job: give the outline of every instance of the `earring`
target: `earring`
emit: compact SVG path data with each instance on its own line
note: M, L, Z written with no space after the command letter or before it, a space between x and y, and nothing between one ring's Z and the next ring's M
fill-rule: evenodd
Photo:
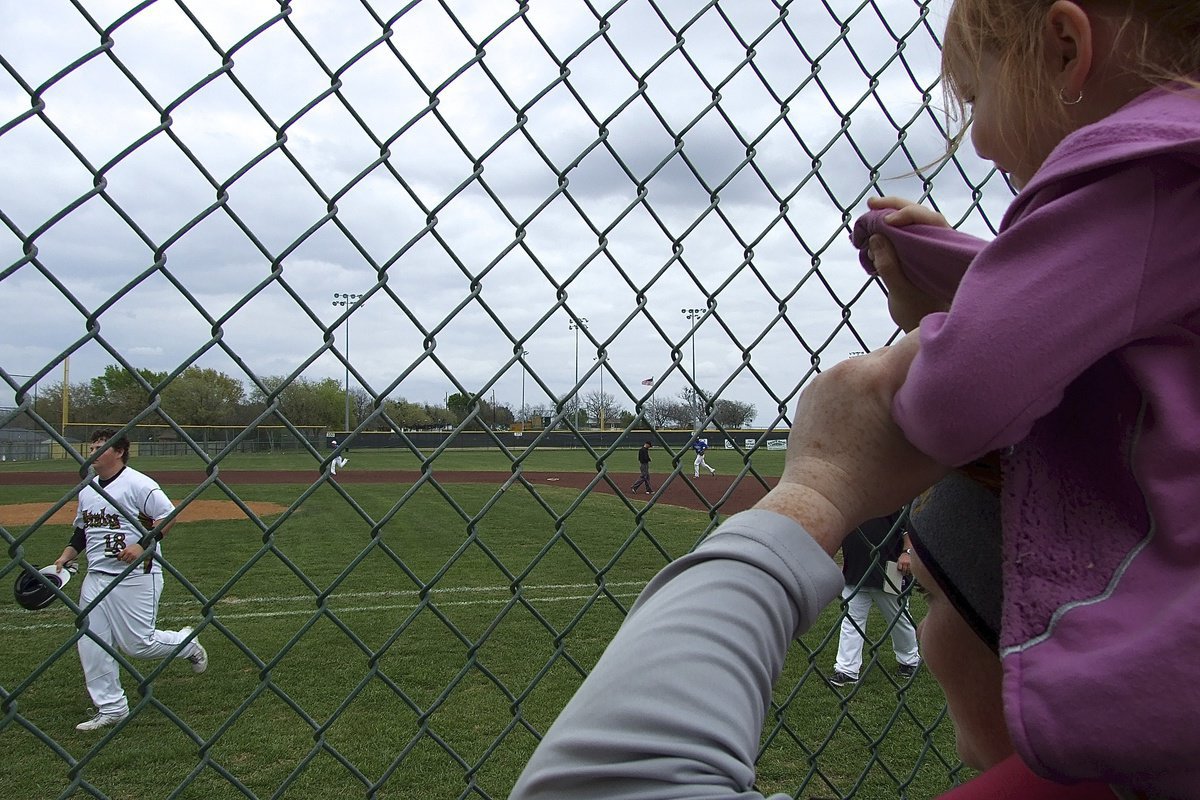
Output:
M1073 100L1068 100L1065 98L1063 93L1064 89L1060 87L1058 94L1058 98L1063 105L1072 106L1076 105L1081 102L1083 98L1083 93L1081 89L1079 91L1078 97Z

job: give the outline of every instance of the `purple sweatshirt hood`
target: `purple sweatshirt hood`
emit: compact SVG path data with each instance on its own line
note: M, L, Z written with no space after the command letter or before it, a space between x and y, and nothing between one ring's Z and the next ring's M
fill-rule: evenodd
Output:
M1080 129L1064 139L1054 150L1007 210L1001 225L1002 230L1024 211L1027 201L1045 187L1089 171L1116 166L1125 167L1130 160L1163 155L1182 155L1200 159L1200 90L1181 86L1177 88L1158 88L1143 93L1103 120Z

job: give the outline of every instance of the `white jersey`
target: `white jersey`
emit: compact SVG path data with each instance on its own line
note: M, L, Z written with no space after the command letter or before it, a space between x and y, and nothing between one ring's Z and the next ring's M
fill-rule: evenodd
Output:
M126 465L116 476L106 483L93 476L92 481L80 491L74 527L84 529L86 556L89 570L118 575L126 566L117 559L118 554L130 544L137 543L142 537L132 519L140 517L143 528L147 529L174 510L174 506L154 480ZM147 563L148 571L161 572L161 565L154 559ZM96 484L100 484L106 494L116 502L115 506L96 490Z

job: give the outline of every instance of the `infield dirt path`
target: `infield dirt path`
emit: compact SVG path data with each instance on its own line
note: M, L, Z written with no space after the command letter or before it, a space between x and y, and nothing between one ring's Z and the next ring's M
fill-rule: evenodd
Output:
M717 506L722 514L730 514L749 508L766 493L766 488L754 477L743 478L732 490L732 476L703 475L699 478L651 474L656 493L651 497L640 494L637 499L701 510ZM263 484L308 484L318 479L319 474L313 471L278 471L222 470L218 473L222 481L231 486ZM615 495L611 486L593 473L571 472L523 472L522 476L532 485L582 489L596 482L591 490ZM422 473L418 471L384 470L356 470L347 466L333 479L343 484L370 483L412 484L421 479ZM44 485L70 487L78 480L76 474L59 472L2 472L0 476L0 485ZM511 472L436 471L434 476L438 482L500 485L514 477ZM151 476L163 484L198 484L207 479L206 472L198 471L157 471ZM613 482L626 492L637 478L636 473L608 473Z

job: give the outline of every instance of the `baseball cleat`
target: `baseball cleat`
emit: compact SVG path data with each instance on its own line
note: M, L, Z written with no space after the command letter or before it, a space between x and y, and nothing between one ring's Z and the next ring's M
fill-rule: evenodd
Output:
M91 718L82 722L75 726L77 731L92 731L113 725L125 719L128 715L128 711L120 714L108 714L99 712Z
M206 650L198 641L194 641L197 651L186 658L191 664L193 672L197 674L205 672L208 666L208 656Z
M191 655L185 657L190 664L194 673L199 674L205 672L208 666L208 657L206 649L201 645L198 639L194 639L193 643L196 649ZM182 629L181 631L186 637L192 633L193 628L189 626Z
M840 671L835 670L831 677L827 680L830 684L836 687L840 687L850 685L856 685L859 680L857 676L851 676Z

